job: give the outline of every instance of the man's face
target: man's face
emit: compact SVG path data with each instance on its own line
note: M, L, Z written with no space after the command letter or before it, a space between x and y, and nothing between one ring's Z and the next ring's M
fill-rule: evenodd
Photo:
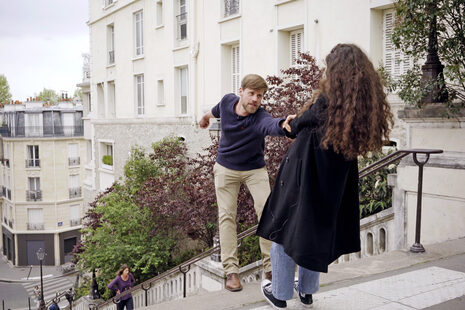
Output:
M264 89L260 90L255 90L248 88L244 89L244 91L241 87L239 90L240 102L244 110L249 114L254 114L260 106L265 91Z

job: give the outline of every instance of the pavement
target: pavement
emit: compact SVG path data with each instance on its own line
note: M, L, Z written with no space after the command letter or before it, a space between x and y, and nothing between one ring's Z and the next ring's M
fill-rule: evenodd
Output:
M419 254L410 253L408 250L394 251L349 262L330 265L328 274L321 274L320 281L320 291L313 295L314 299L313 309L350 310L409 310L413 309L448 310L465 310L465 238L425 246L427 252ZM204 310L231 309L264 310L273 309L265 302L261 292L259 283L244 284L244 290L234 293L224 290L216 292L204 293L186 298L146 307L150 309L176 310L181 309L200 309ZM288 309L305 309L295 297L288 302Z
M40 266L16 267L9 263L4 256L0 255L0 301L4 310L9 309L29 309L29 301L32 310L36 308L33 292L33 287L40 284ZM75 276L63 276L60 266L42 266L44 290L44 299L47 301L54 297L57 291L61 292L73 286ZM61 301L61 303L66 304Z

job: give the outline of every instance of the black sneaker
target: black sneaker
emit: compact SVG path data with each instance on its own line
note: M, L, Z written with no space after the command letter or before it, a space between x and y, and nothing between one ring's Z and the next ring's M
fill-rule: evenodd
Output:
M282 300L277 299L273 296L272 291L272 282L266 279L261 282L262 293L268 303L275 309L286 309L287 307L287 302Z
M295 280L294 284L294 288L299 297L302 304L304 306L308 308L311 308L313 303L312 294L303 294L299 292L298 285L298 280Z

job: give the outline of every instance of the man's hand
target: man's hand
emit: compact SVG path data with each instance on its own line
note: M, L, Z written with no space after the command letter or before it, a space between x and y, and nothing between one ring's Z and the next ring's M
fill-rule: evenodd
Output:
M289 124L291 120L295 119L296 117L295 113L294 115L288 115L286 119L281 123L281 128L282 128L286 129L289 133L291 132L291 128Z
M200 128L205 129L210 125L210 118L214 117L211 112L208 112L202 117L199 123Z

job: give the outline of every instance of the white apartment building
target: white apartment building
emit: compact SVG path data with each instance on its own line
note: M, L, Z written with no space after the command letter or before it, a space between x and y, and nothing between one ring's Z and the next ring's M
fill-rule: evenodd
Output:
M90 79L82 85L89 93L84 102L85 128L89 151L85 184L86 197L90 202L96 193L105 189L121 176L131 147L136 144L149 148L152 143L170 134L183 137L193 153L200 151L201 147L209 143L208 131L199 129L198 122L203 114L218 102L225 93L237 92L242 77L250 72L264 76L280 74L280 70L293 65L298 51L308 51L323 65L325 55L338 43L355 43L365 50L375 65L382 65L396 77L411 63L394 49L391 40L392 25L395 19L392 0L142 0L89 0L90 10L88 25L90 29ZM398 121L393 133L394 140L402 146L404 142L402 122ZM395 96L390 99L395 111L403 105Z
M31 98L30 101L14 104L8 104L0 106L0 153L1 215L0 232L2 236L0 243L3 255L16 266L38 265L37 250L42 247L47 253L44 263L48 265L59 265L72 260L71 251L80 238L81 221L83 214L82 182L84 170L81 161L85 162L86 144L83 137L82 108L68 101L60 102L56 105L48 105Z

